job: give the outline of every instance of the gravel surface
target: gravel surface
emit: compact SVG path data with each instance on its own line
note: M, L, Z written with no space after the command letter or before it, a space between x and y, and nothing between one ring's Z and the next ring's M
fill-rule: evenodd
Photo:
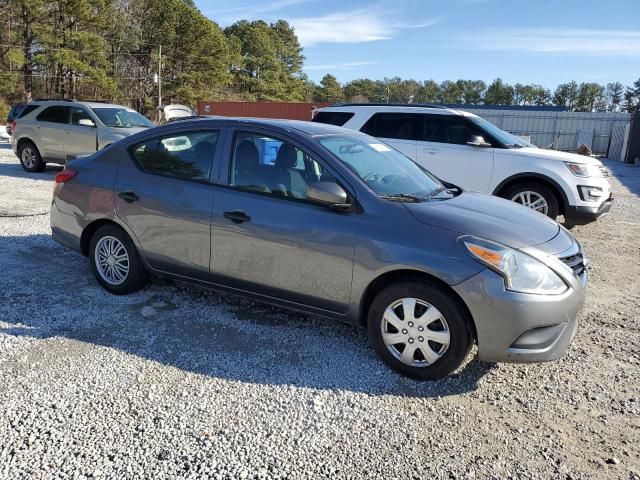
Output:
M394 374L376 358L361 329L179 284L153 285L134 295L119 297L106 293L91 276L87 260L51 241L48 215L54 167L41 174L25 174L6 145L0 146L0 478L344 478L607 478L640 479L640 169L609 162L616 201L612 214L590 225L573 229L592 260L588 299L574 344L561 362L531 365L484 364L472 359L463 372L440 382L419 383Z

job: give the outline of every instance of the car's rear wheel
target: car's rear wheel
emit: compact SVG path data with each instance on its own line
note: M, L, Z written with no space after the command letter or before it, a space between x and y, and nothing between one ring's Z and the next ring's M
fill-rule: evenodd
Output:
M559 203L557 198L553 191L545 185L533 182L526 182L514 185L504 192L503 197L539 212L553 219L557 217L559 213Z
M370 308L368 318L368 329L370 341L378 354L391 368L409 377L421 380L435 380L445 377L460 367L472 345L473 338L470 327L470 320L464 308L445 290L433 285L418 281L397 283L385 288L376 296Z
M92 270L99 283L108 291L115 294L126 294L135 292L143 288L148 283L148 273L133 242L122 229L114 225L105 225L97 230L91 239L89 257Z
M42 159L37 147L31 142L26 141L22 142L18 150L18 155L22 166L24 170L34 173L44 171L46 164Z

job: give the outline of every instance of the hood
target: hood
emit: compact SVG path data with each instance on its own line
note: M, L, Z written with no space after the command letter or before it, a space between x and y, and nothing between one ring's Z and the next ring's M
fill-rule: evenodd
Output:
M560 229L559 225L554 221L539 213L515 203L498 197L472 192L464 192L456 197L447 200L418 203L402 203L420 222L460 233L462 235L471 235L497 242L510 247L518 249L543 243L549 241L557 235Z
M554 150L549 150L540 148L528 147L505 150L504 152L508 154L513 154L538 158L543 158L553 160L591 165L602 166L602 162L594 158L582 155Z

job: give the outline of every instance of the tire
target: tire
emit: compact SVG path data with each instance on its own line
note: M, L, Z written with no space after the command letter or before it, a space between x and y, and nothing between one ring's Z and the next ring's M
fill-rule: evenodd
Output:
M543 184L535 182L524 182L512 186L501 195L504 198L529 207L527 200L533 205L541 199L544 204L541 208L531 208L555 220L559 213L559 202L557 196L550 188Z
M89 253L89 258L92 271L98 282L108 291L114 294L120 295L132 293L140 290L148 283L149 275L135 246L126 232L114 225L106 225L99 228L91 238ZM96 257L104 259L99 266Z
M26 172L37 173L44 171L46 164L43 160L36 146L31 141L26 141L20 144L18 151L18 155L21 165Z
M470 350L473 342L470 319L468 313L450 293L439 287L422 281L407 281L388 286L378 293L371 305L368 315L368 332L370 341L376 352L384 362L399 373L417 380L437 380L445 377L460 367ZM404 313L406 304L411 309L411 302L405 303L408 299L416 299L413 319ZM407 347L414 348L409 365L404 354ZM399 339L399 343L392 344L394 339ZM444 343L448 334L448 345ZM392 310L395 318L387 311Z

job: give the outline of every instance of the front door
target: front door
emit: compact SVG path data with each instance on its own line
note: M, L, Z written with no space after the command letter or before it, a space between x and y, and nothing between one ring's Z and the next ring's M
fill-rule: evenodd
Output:
M339 212L306 199L307 186L315 182L336 180L326 167L292 142L266 133L237 131L234 136L226 169L222 167L221 182L229 185L217 191L213 209L211 247L212 253L211 268L213 281L256 293L336 312L346 313L350 299L357 221L357 214L353 212Z
M441 179L466 189L485 193L489 191L493 171L494 155L494 148L485 146L471 146L466 144L474 135L483 136L482 132L461 116L447 115L425 115L425 126L422 141L417 141L417 162Z
M210 247L210 220L215 188L209 183L212 165L220 132L209 130L194 130L150 138L130 147L120 162L114 188L117 216L132 230L148 263L155 269L183 276L204 280L209 279Z
M95 152L97 148L97 130L94 119L81 107L73 107L71 113L71 121L66 131L67 137L65 153L68 160L77 156L82 155L90 154ZM84 125L80 125L80 120L91 121L94 126Z

